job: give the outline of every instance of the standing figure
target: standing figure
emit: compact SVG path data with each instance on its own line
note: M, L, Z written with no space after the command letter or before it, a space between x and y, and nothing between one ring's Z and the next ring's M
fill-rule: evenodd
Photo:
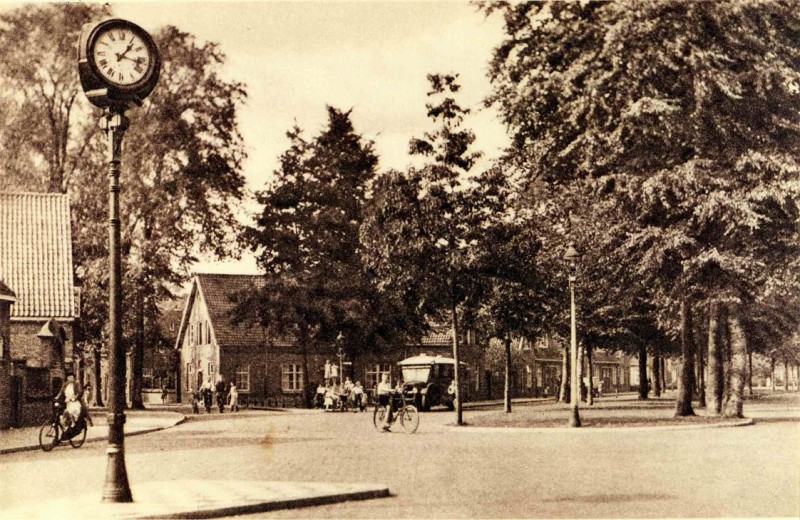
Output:
M364 389L360 381L356 381L355 385L353 388L354 412L360 411L364 411L366 405L364 397Z
M331 382L332 372L332 366L330 360L326 360L324 368L324 375L325 385L328 386L332 384Z
M238 401L238 391L236 386L235 381L232 381L230 387L228 396L229 400L230 410L231 412L235 412L239 410Z
M224 408L226 393L226 386L222 375L218 375L217 381L215 389L218 408L220 413L224 413Z
M212 386L210 378L208 378L201 388L201 394L204 406L206 413L210 413L212 404Z

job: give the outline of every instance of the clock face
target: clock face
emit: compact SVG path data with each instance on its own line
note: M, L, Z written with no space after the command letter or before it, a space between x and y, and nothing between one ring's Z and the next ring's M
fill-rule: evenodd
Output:
M103 78L117 85L126 86L138 83L147 76L151 65L151 56L149 47L137 32L126 26L111 26L104 29L96 36L91 54L98 71Z

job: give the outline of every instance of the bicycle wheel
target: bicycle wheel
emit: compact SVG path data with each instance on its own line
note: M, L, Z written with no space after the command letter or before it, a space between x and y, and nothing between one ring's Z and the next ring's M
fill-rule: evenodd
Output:
M40 428L39 435L39 443L42 450L49 453L59 442L59 428L57 424L48 421Z
M374 426L377 431L381 431L383 429L385 418L386 408L382 406L376 406L374 411L373 418L373 422Z
M73 448L80 448L84 443L86 439L88 429L86 423L84 422L81 430L78 434L68 440L70 444Z
M400 413L400 421L405 432L410 434L415 432L419 425L419 413L416 407L412 405L406 405Z

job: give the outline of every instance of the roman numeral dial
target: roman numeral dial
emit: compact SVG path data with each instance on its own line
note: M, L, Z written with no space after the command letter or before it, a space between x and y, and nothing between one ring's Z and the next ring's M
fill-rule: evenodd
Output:
M119 27L110 26L96 36L91 53L98 72L110 83L122 86L128 86L133 85L145 79L151 68L152 59L149 47L137 33L127 26Z

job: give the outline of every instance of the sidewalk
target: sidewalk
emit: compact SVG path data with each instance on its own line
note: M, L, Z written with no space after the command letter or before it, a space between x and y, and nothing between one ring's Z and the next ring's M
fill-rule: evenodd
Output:
M126 415L125 433L126 437L156 431L175 426L183 422L186 418L183 414L170 411L153 411L149 410L139 411L127 410ZM39 426L20 428L0 431L0 455L24 451L40 449L38 442ZM89 426L86 443L104 441L108 439L108 429L105 409L91 409L90 414L95 426Z
M388 488L382 484L302 482L249 481L211 481L175 480L167 482L150 482L132 486L133 503L101 503L100 498L101 493L82 495L77 498L46 501L15 509L3 511L0 517L9 519L58 518L92 519L185 518L209 518L238 515L335 503L351 500L363 500L390 496Z

